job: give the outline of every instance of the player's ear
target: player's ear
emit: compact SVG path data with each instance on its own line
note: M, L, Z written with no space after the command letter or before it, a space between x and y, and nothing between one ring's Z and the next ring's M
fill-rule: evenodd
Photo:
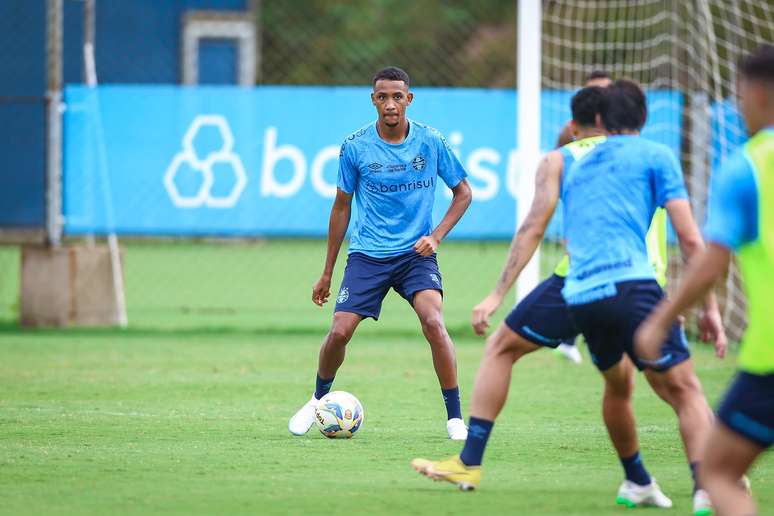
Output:
M407 105L410 105L412 102L414 97L413 92L410 92L410 90L407 94Z
M595 128L598 129L604 129L600 113L596 113L595 116Z
M578 125L575 120L570 120L570 132L573 137L573 140L577 140L579 135Z
M373 92L370 94L371 100L373 105L376 106L376 102L374 93Z

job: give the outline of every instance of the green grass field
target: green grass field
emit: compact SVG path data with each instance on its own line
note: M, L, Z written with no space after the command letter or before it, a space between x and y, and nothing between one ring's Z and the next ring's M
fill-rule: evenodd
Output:
M370 514L620 514L626 511L612 503L623 473L610 447L599 413L601 382L588 360L578 368L547 352L535 353L516 366L508 405L496 425L485 459L484 482L479 492L462 493L419 476L408 465L413 456L440 458L459 452L460 446L445 439L445 415L427 346L408 307L392 293L378 324L368 320L354 339L334 387L355 393L365 405L366 422L354 440L331 441L314 432L300 439L287 434L287 419L308 397L313 384L317 350L330 316L330 307L320 311L307 299L324 251L320 242L282 242L240 246L215 246L199 244L129 244L126 253L127 293L131 328L123 331L93 329L22 331L9 321L0 326L0 514L327 514L340 511L365 511ZM483 343L467 330L469 308L490 288L504 257L505 245L446 245L440 258L446 283L447 318L457 345L463 402L466 406ZM640 377L635 402L645 462L675 503L674 515L690 513L690 479L671 410L651 394ZM734 358L719 362L702 346L695 346L696 365L711 403L715 403L733 374ZM774 514L774 457L767 455L751 475L761 514ZM10 264L0 275L4 320L13 318L13 295L8 293ZM2 264L18 263L9 250L3 250Z

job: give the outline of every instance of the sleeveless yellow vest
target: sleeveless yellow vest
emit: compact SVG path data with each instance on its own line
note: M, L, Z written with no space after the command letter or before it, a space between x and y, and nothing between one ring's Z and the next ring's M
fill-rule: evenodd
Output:
M743 245L739 252L739 261L747 297L749 323L740 352L739 363L741 369L752 374L774 374L774 315L771 300L774 293L774 215L774 132L764 130L759 132L745 144L744 151L752 166L755 176L758 193L758 238L753 242Z

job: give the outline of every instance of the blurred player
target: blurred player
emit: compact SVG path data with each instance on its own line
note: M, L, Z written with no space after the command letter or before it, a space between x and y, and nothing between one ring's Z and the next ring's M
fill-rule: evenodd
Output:
M594 362L609 387L631 398L632 384L628 376L621 374L623 356L627 354L644 373L653 390L673 408L678 417L685 451L694 479L694 504L701 507L705 494L696 482L695 474L713 418L693 366L685 337L679 324L672 325L661 344L661 357L654 361L639 360L633 349L634 331L664 296L647 255L645 232L657 206L664 206L670 214L685 260L700 253L705 246L693 219L679 164L669 148L638 136L646 116L645 97L638 85L629 81L616 81L608 90L601 111L603 125L612 135L565 175L562 192L567 248L570 258L570 267L563 292L573 320L584 335ZM706 300L700 323L703 336L713 339L718 356L725 355L726 341L714 295L710 294ZM650 496L649 492L656 485L654 480L648 485L626 480L619 490L617 502L628 506L650 504L662 507L672 506L668 499ZM614 441L619 457L640 457L635 442L624 448ZM619 419L620 428L634 426L633 413Z
M657 280L662 288L666 287L667 277L668 256L667 243L667 214L663 208L657 208L647 235L649 256L656 272ZM578 364L582 363L582 356L576 344L576 335L559 344L556 349L559 353L572 362ZM594 86L607 87L613 82L609 74L601 70L594 70L588 76L585 83L586 87ZM557 149L575 141L570 120L561 131L556 145ZM554 273L565 277L569 262L563 260Z
M661 303L637 332L637 350L642 356L655 361L662 359L659 347L672 323L681 312L705 296L715 282L727 273L732 253L737 251L748 298L749 324L739 357L740 370L718 410L718 418L710 434L699 473L701 484L706 488L719 515L751 515L756 513L755 503L738 480L764 450L774 444L774 324L771 312L771 279L774 275L774 46L766 45L745 59L740 66L739 92L741 109L752 138L735 152L713 177L708 220L705 231L709 248L692 262L680 287L672 298Z
M574 336L559 344L556 348L559 354L576 364L582 363L582 356L576 344L576 336ZM604 88L608 86L612 83L612 79L606 72L599 70L594 70L587 77L585 83L585 87L597 86ZM560 148L571 143L577 139L572 128L572 121L568 121L561 130L557 141L556 148Z
M468 435L461 413L454 346L446 330L442 312L442 278L436 260L436 250L441 241L460 219L471 202L471 193L463 167L439 132L406 117L406 110L414 98L409 89L409 76L400 68L390 67L378 72L373 79L372 102L378 113L377 121L362 128L349 136L341 146L336 197L331 211L326 259L322 275L313 287L312 301L320 307L328 301L333 269L350 220L352 197L357 201L358 217L353 226L346 268L336 302L332 326L321 347L314 396L289 420L289 431L296 435L304 435L314 423L314 408L318 400L330 391L336 372L344 360L346 347L360 322L368 317L378 320L383 299L391 287L408 301L417 314L424 334L430 345L434 365L441 387L447 413L447 433L450 439L463 440ZM453 198L445 215L436 228L432 229L432 212L438 176L453 191Z
M543 282L516 306L487 341L486 351L478 373L472 399L469 437L460 456L436 462L417 458L412 464L421 474L451 482L466 490L477 488L480 480L480 466L493 422L503 407L507 396L513 364L523 356L544 347L552 347L575 336L577 331L570 319L566 304L561 293L569 263L566 256L552 276ZM473 310L473 327L477 334L483 335L489 325L489 318L497 309L541 241L559 199L563 173L605 140L605 131L598 125L599 109L606 90L599 87L585 87L574 96L571 103L573 118L571 125L576 141L546 155L537 173L535 195L529 214L514 238L506 264L495 290ZM634 484L649 485L651 481L637 452L637 437L632 416L631 395L607 381L603 402L604 419L616 448L624 451L621 460L627 480ZM659 500L666 505L669 501L654 484L636 501ZM622 361L618 371L619 379L633 382L633 364L627 359Z

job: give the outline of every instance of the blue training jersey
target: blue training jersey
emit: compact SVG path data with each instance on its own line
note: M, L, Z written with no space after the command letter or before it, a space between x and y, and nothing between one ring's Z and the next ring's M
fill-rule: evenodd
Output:
M712 177L708 206L708 215L704 230L705 238L708 242L713 242L737 251L743 244L757 240L758 236L758 194L754 170L745 153L744 147L739 147Z
M581 160L575 161L563 175L561 196L562 200L567 251L570 256L570 266L563 294L568 304L582 304L615 295L615 282L657 278L647 252L646 235L656 208L664 205L670 200L687 197L680 165L671 150L664 145L633 135L615 135L598 145Z
M357 216L351 232L349 253L359 252L378 259L408 253L420 238L432 234L432 211L437 180L439 176L449 188L455 188L466 176L465 170L440 133L431 127L409 120L409 134L401 144L388 144L379 135L374 122L347 137L341 148L337 185L345 193L354 194L357 210Z

